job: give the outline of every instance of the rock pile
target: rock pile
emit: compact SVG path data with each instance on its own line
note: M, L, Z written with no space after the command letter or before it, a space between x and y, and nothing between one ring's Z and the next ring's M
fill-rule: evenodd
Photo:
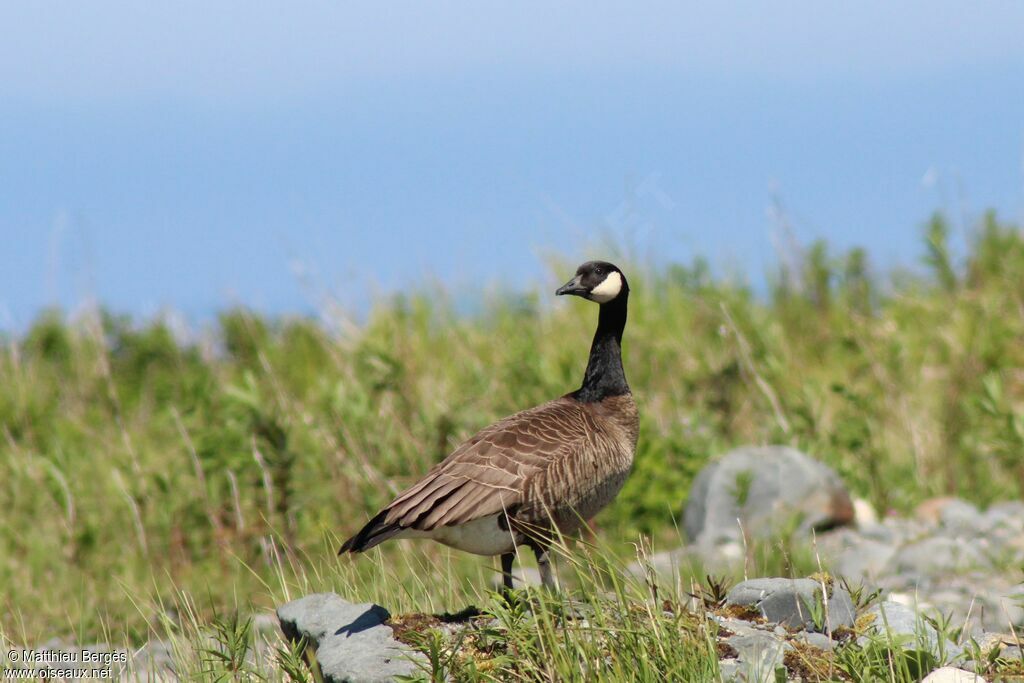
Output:
M892 600L952 621L969 634L1024 628L1024 585L1020 568L1024 565L1024 502L1010 501L993 505L983 512L968 502L951 498L933 499L921 504L912 518L890 517L879 521L865 501L852 501L836 472L795 449L778 447L740 448L709 464L697 477L683 520L692 545L650 557L650 564L658 573L671 575L693 560L712 570L723 572L743 565L743 541L793 529L832 575L881 589ZM644 569L637 564L632 570L639 574ZM809 531L819 529L813 540Z
M881 588L895 600L912 606L921 611L941 614L974 635L987 631L1004 631L1024 627L1024 610L1021 606L1024 586L1021 582L1021 568L1024 564L1024 503L1013 501L990 506L984 513L965 501L948 499L930 503L912 519L888 518L877 524L835 531L818 537L817 547L833 574Z
M786 680L819 680L802 670L809 652L826 653L845 646L868 648L876 644L918 651L920 660L929 664L922 674L932 672L926 680L935 683L966 680L985 682L969 670L975 667L964 647L908 606L890 601L879 602L857 615L849 593L822 577L814 579L764 578L741 582L730 590L723 604L702 613L710 632L716 639L722 681L773 683L783 674ZM393 628L403 620L387 621L387 611L377 605L348 603L335 594L317 594L289 603L279 610L283 633L293 641L305 638L324 681L329 683L390 681L423 672L423 656L397 640ZM432 621L428 626L441 629L449 639L460 640L476 629L495 633L498 620L482 617L452 625ZM979 642L980 649L1008 659L1021 657L1003 636L990 635Z
M922 504L914 517L878 519L866 502L853 500L835 471L797 450L781 447L738 448L711 464L697 477L686 508L684 525L692 545L650 557L630 570L639 577L651 570L671 579L691 560L720 569L741 567L747 542L784 533L804 540L821 561L821 571L810 579L757 578L734 585L721 605L708 607L702 616L716 633L723 681L774 681L782 671L799 676L795 660L808 651L829 652L848 645L866 649L886 644L912 651L929 666L920 673L930 683L984 681L971 671L978 655L1021 660L1014 633L1024 629L1024 590L1020 569L1024 562L1024 502L1005 502L982 510L957 499L936 499ZM314 649L326 681L376 681L416 671L415 655L404 654L387 622L387 612L377 605L351 605L331 594L309 596L279 609L283 631L292 640L305 636ZM864 585L860 598L877 588L878 600L858 610L846 585ZM481 624L468 622L464 628L478 628Z

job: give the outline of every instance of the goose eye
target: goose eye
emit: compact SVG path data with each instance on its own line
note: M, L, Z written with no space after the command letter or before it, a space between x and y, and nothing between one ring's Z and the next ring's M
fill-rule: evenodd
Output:
M594 271L596 275L602 275L605 273L604 272L602 268L598 267Z

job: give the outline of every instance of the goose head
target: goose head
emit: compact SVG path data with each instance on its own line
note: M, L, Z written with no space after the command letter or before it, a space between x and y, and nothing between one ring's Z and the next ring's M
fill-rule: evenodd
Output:
M605 304L627 294L629 289L625 277L617 266L605 261L589 261L578 267L574 278L555 291L556 295L575 295L600 304Z

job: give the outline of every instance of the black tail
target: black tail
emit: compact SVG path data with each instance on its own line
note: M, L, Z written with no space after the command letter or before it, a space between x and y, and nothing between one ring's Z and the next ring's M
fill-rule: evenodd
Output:
M389 511L385 509L379 513L373 518L356 534L343 543L338 554L364 552L387 540L404 529L395 523L386 523L385 519Z

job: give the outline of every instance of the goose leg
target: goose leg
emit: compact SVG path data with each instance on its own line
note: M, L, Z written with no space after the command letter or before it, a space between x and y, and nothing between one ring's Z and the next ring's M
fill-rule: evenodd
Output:
M549 548L537 545L533 548L535 553L541 578L542 585L546 588L553 590L557 588L555 582L551 564Z
M515 558L515 552L511 553L506 553L501 555L501 559L503 583L503 591L506 595L510 594L513 588L512 571L513 562Z

